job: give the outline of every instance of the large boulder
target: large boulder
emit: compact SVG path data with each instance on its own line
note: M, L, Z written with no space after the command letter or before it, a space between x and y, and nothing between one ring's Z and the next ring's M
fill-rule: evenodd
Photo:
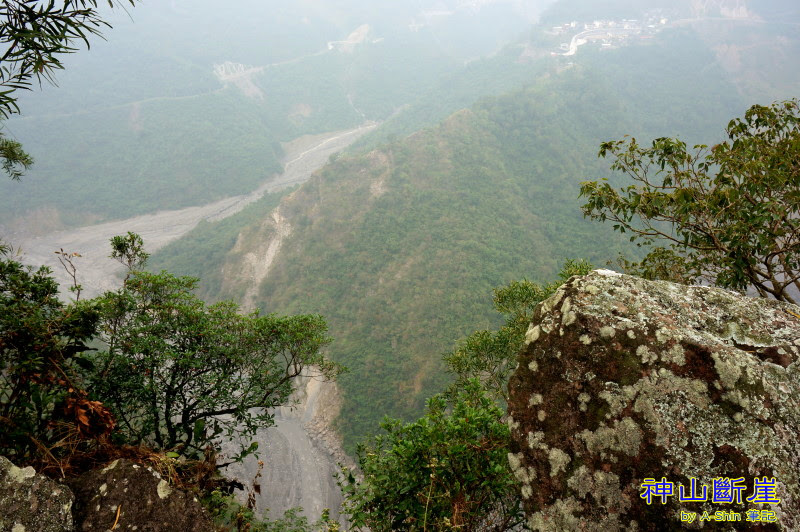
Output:
M86 532L107 530L149 532L209 532L215 530L207 512L192 495L172 488L161 476L150 468L125 460L116 460L104 468L91 471L69 482L75 494L74 516L77 530Z
M32 467L19 468L4 457L0 456L0 532L70 532L74 530L71 510L73 502L73 495L67 487L58 484L43 475L37 474Z
M546 531L718 529L800 530L800 307L771 300L751 298L712 287L690 287L664 282L653 282L601 269L583 277L573 277L535 311L516 370L509 383L509 422L514 442L508 459L520 483L525 509L532 529ZM680 487L691 497L692 477L699 497L703 486L709 486L705 503L680 501ZM747 490L725 489L713 494L714 478L722 488L727 479L737 479ZM641 495L658 490L657 483L674 494L652 498L649 505ZM742 504L721 502L737 492L742 496Z

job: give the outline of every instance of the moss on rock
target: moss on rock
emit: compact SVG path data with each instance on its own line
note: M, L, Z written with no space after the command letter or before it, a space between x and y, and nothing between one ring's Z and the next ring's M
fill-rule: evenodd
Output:
M800 323L798 307L777 301L751 298L712 287L691 287L597 270L586 276L571 278L556 295L537 306L517 368L509 384L509 413L513 420L513 464L523 485L524 502L530 525L536 530L681 530L680 510L699 513L729 510L742 513L742 522L704 522L703 530L752 529L743 514L749 508L774 510L779 520L764 529L800 530ZM678 486L690 486L690 477L707 486L717 477L744 478L750 496L756 477L775 478L780 504L754 505L678 501ZM658 501L648 506L640 496L643 479L664 477L675 484L675 494L663 505Z

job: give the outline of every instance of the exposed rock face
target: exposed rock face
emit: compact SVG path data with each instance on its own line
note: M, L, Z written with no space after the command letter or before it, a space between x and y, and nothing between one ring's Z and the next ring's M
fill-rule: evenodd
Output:
M244 503L253 488L254 477L261 472L256 481L260 488L254 495L256 515L263 515L266 510L270 519L281 517L287 509L299 507L310 522L318 521L324 509L329 509L331 518L338 521L345 529L347 525L345 516L338 514L344 497L334 478L339 471L338 464L356 466L342 449L341 441L332 426L341 406L341 399L335 382L322 380L305 375L295 380L296 389L289 401L291 405L274 408L275 425L258 431L254 438L259 444L259 456L264 464L261 468L257 457L251 454L240 463L232 464L223 470L224 475L243 484L246 491L237 491L238 498ZM232 456L238 449L237 442L227 442L222 445L223 455Z
M536 309L517 368L510 381L509 421L514 442L509 460L520 482L526 513L534 530L666 530L686 528L725 529L800 530L800 307L764 299L747 298L721 289L651 282L602 270L572 279ZM744 478L741 504L720 504L712 499L713 478ZM674 482L674 495L646 504L641 486L645 478ZM773 496L781 499L780 505L747 503L745 499L754 494L754 480L776 478ZM696 478L697 493L709 485L707 502L680 502L679 485L690 495L691 477ZM740 514L741 522L700 521L703 512L730 511ZM777 523L747 523L747 509L775 511ZM681 522L681 511L697 513L694 523Z
M75 494L74 516L77 531L99 531L112 529L120 531L157 532L209 532L214 530L211 520L204 508L190 494L174 489L153 470L126 460L117 460L103 469L93 470L70 482Z
M32 467L18 468L4 457L0 456L0 532L70 532L74 531L72 513L73 495L67 487L59 485L43 475L37 474Z

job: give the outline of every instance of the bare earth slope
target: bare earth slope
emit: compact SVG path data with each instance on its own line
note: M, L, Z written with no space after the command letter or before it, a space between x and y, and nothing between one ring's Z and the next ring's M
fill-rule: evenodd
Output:
M254 491L255 511L261 516L267 510L271 518L278 517L291 508L303 508L302 513L312 521L318 520L325 508L331 510L330 516L344 525L346 521L338 512L343 499L335 478L339 470L338 463L354 466L352 460L344 454L339 437L329 428L339 412L341 400L335 383L310 377L298 378L292 405L275 408L275 426L258 431L254 439L259 445L259 456L249 456L243 462L229 465L223 474L242 483L247 491L238 493L241 500L246 500L249 491ZM232 454L239 449L231 443L223 447L223 451ZM258 459L263 460L263 467L259 466ZM254 490L254 483L259 485L258 491Z
M355 129L299 138L284 147L287 153L284 173L272 177L248 195L227 198L207 205L149 214L34 238L22 238L13 243L23 249L23 261L35 265L45 264L51 267L62 287L70 284L53 251L60 248L81 253L81 258L76 260L79 270L79 280L89 297L119 285L120 264L108 258L110 237L130 231L137 232L144 238L148 251L154 251L186 234L202 220L219 220L235 214L267 193L304 182L328 161L331 155L341 150L375 127L374 123L367 123ZM332 475L338 470L337 463L345 463L349 460L341 449L339 438L330 428L333 419L337 416L340 403L335 383L304 379L299 382L295 406L276 409L274 426L257 435L265 465L260 481L262 489L256 500L256 511L270 510L272 515L280 515L289 508L301 506L310 519L316 520L325 508L331 508L333 518L337 518L342 495ZM259 468L254 457L249 461L228 469L227 474L240 479L249 487ZM253 303L250 295L245 303Z
M118 276L122 266L108 258L110 237L131 231L142 235L148 252L153 252L190 231L202 220L214 221L229 217L260 198L265 194L304 182L318 169L326 163L331 155L341 150L375 127L375 123L366 123L354 129L313 136L304 136L286 145L286 161L283 174L272 176L254 191L246 195L230 197L209 204L139 216L71 230L57 232L38 237L17 236L11 242L22 250L22 260L29 264L50 266L61 286L68 286L70 281L53 252L61 248L68 252L77 252L82 256L76 260L80 282L84 289L84 294L89 297L118 286Z

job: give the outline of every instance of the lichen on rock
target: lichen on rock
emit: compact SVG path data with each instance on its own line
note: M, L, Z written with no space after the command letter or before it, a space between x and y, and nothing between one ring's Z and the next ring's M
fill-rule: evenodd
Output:
M0 531L26 532L72 532L74 528L72 515L73 495L69 489L36 472L32 467L19 468L4 457L0 456Z
M696 512L726 510L742 513L742 522L704 522L703 530L750 529L743 513L749 508L773 510L779 520L769 526L782 530L800 530L800 326L799 307L777 301L746 297L721 289L650 281L605 270L569 279L552 298L537 306L516 370L509 383L509 416L515 420L512 426L514 469L523 485L523 501L532 529L546 531L583 530L667 530L684 528L678 516L681 510ZM692 477L702 486L724 478L744 478L748 495L752 495L755 478L774 478L780 504L715 504L710 496L706 502L680 502L678 486L688 487ZM643 479L664 477L675 484L675 495L662 505L660 500L648 506L640 496Z

